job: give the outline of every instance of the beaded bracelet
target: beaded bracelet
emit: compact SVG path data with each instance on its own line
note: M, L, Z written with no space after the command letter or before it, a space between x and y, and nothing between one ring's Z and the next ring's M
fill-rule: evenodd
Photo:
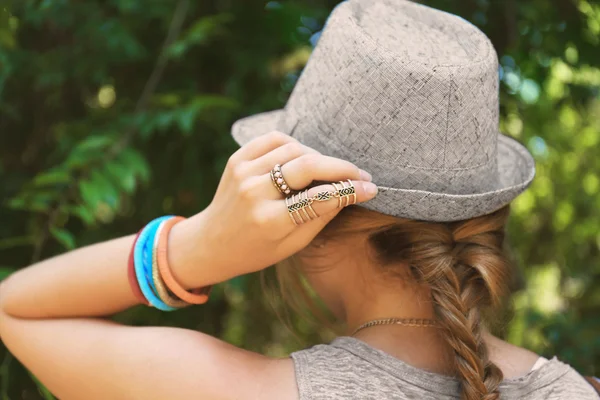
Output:
M141 229L137 234L135 238L129 255L128 264L128 278L131 289L134 295L139 302L146 305L149 305L149 303L146 299L141 291L140 287L138 283L135 270L134 259L134 249L141 233L143 229Z
M159 225L163 222L173 218L173 216L164 216L151 221L143 230L134 247L134 263L137 280L142 293L148 302L154 307L164 311L172 311L177 309L167 305L156 295L150 283L151 269L152 268L151 263L148 267L144 259L144 248L148 240L152 240Z
M193 304L202 304L207 301L211 286L199 289L200 293L195 293L185 290L176 280L172 274L168 262L167 252L168 238L170 231L175 224L185 219L182 217L174 217L165 222L160 235L157 249L158 265L160 276L163 280L170 291L174 293L178 297L188 303Z

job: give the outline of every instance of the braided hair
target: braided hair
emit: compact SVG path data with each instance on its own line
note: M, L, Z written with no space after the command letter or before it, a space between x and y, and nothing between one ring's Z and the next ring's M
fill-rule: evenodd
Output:
M463 221L446 223L426 222L397 218L372 212L359 207L349 207L341 212L323 231L320 235L335 237L361 232L367 232L369 242L380 264L384 267L402 264L411 266L411 271L417 281L429 286L437 324L443 331L443 336L454 354L455 373L460 382L462 400L499 400L499 385L503 378L502 371L489 359L486 345L483 339L482 309L499 305L507 289L511 276L511 267L503 247L505 235L504 229L509 213L509 208L505 207L491 214Z

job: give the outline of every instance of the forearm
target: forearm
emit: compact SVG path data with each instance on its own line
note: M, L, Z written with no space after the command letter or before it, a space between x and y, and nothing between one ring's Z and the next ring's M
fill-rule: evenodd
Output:
M17 318L52 318L106 316L122 311L138 303L129 285L127 274L127 262L135 235L125 237L104 242L79 249L38 263L17 272L2 282L0 289L0 307L2 312ZM198 251L198 221L193 218L176 225L170 235L168 257L174 276L186 289L215 283L228 277L208 268L209 262L202 260Z

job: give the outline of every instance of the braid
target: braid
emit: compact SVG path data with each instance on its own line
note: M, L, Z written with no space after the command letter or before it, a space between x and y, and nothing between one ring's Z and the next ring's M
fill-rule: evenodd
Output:
M448 223L427 222L404 219L371 212L360 207L349 207L341 211L320 234L321 238L338 237L360 233L367 233L369 242L379 263L385 272L405 277L405 268L398 269L398 265L409 265L417 280L429 286L435 315L447 344L454 354L456 375L461 382L462 400L496 400L500 397L498 387L503 378L501 370L489 360L488 353L483 337L481 310L485 307L499 305L508 285L511 270L503 249L504 229L510 209L505 207L491 214L463 221Z
M399 260L407 261L419 279L430 287L434 310L439 325L444 331L444 337L454 353L456 373L460 380L463 400L499 400L498 387L503 378L501 370L490 361L482 335L481 308L497 305L505 292L510 270L502 248L504 239L503 229L508 215L508 208L504 208L492 214L460 222L443 224L405 220L392 226L388 226L371 236L371 242L377 250L383 265Z
M464 400L494 400L499 398L498 385L502 379L502 372L488 360L486 347L482 339L480 311L478 305L482 296L472 284L473 280L463 281L452 262L452 256L449 261L445 260L438 264L436 273L433 278L429 281L436 317L441 328L445 330L445 338L454 352L457 373L461 380L462 396Z
M494 400L499 399L498 387L503 378L501 370L489 360L487 349L482 337L481 316L481 308L497 304L505 288L509 270L502 248L504 238L503 229L508 210L504 209L494 214L452 224L440 225L431 228L436 234L437 243L430 241L420 241L412 253L416 260L421 259L420 266L421 277L430 286L435 312L439 324L444 331L447 342L454 351L456 370L461 380L462 396L463 400Z
M475 399L494 400L499 399L498 387L503 378L502 371L493 363L489 360L487 347L483 340L481 322L481 308L488 306L498 306L502 296L506 293L510 276L510 264L503 250L504 240L504 228L509 212L509 208L504 208L493 214L461 222L452 227L452 236L456 246L455 263L455 270L459 275L461 284L458 291L466 318L466 326L474 340L472 349L478 354L475 362L480 373L477 378L479 382L473 383L472 375L461 372L462 355L457 353L457 366L462 376L466 377L463 381L463 399ZM485 385L485 391L480 393L467 393L476 385L481 382Z

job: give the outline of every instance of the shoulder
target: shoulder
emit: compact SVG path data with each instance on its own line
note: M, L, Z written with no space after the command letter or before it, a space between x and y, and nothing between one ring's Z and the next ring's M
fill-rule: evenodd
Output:
M600 398L593 387L577 372L569 365L560 361L555 357L544 363L538 368L524 376L516 379L509 379L504 381L501 385L501 391L510 398L517 398L527 400L569 400L573 399L582 400L599 400Z
M330 345L321 344L290 354L294 364L297 387L300 400L334 400L342 398L349 398L343 394L353 391L353 386L360 382L361 376L354 360L352 360L352 355L343 349Z
M297 384L300 400L342 400L351 399L374 400L384 399L401 400L417 398L425 400L448 398L447 396L440 397L421 388L413 385L391 372L397 365L388 365L386 359L378 359L379 353L375 350L355 348L349 338L343 339L338 338L332 344L318 345L291 354L294 364ZM373 351L372 355L362 351Z
M600 399L600 396L592 384L571 367L568 365L568 370L559 381L557 386L564 392L564 398L567 399L596 400Z
M539 355L533 352L506 342L490 334L485 334L485 341L489 351L489 357L501 370L505 378L516 378L526 375L532 368L540 357Z
M299 393L298 386L296 382L296 375L293 362L291 358L284 358L280 359L270 359L263 363L263 369L255 372L262 377L256 381L262 381L260 393L257 398L261 400L299 400Z

